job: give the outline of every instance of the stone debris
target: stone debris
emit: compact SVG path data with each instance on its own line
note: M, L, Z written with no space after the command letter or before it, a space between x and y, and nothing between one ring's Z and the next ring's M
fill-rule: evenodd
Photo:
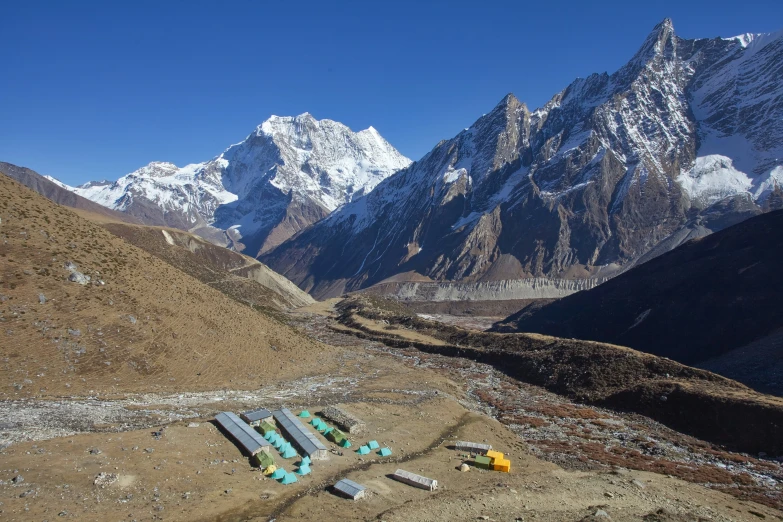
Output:
M70 274L68 278L69 281L82 285L87 285L90 281L90 277L80 272L76 271Z
M112 484L118 481L120 476L116 475L118 474L101 472L96 477L94 481L94 485L103 488Z
M321 415L337 424L350 434L355 434L366 430L366 424L355 416L336 406L328 406L321 411Z
M64 265L64 268L70 272L68 279L69 281L84 285L88 284L91 280L90 276L86 275L79 271L77 265L71 261L67 261Z

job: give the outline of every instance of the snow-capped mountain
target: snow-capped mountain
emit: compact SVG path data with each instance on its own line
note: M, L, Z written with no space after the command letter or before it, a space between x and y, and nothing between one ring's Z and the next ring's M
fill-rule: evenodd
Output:
M355 133L339 122L317 119L307 113L295 117L271 116L242 142L232 146L210 161L178 167L172 163L154 162L113 182L90 182L70 189L82 196L110 208L131 214L148 224L164 225L194 232L214 242L256 255L280 243L301 229L324 217L341 205L371 191L380 181L411 163L372 128Z
M783 33L691 40L677 38L670 19L657 25L631 60L614 74L596 74L576 80L542 107L532 112L512 95L451 140L441 142L422 159L385 180L370 194L354 201L264 256L263 261L318 297L338 294L411 272L439 281L486 281L540 276L574 278L609 276L682 243L783 204Z

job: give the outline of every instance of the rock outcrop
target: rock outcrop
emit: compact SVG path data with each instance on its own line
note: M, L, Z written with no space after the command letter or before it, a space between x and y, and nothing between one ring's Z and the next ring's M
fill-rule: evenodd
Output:
M425 157L380 183L369 195L355 200L262 257L264 262L319 298L369 286L401 273L414 272L433 280L471 282L537 277L577 279L613 276L641 261L669 250L691 238L703 236L783 204L783 69L783 33L689 40L676 37L671 20L665 20L655 28L631 60L614 74L597 74L578 79L534 112L509 94L494 109L452 139L440 143Z

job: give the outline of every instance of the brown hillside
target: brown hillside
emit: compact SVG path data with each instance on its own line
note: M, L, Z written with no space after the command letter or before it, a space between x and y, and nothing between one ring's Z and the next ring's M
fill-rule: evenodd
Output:
M36 172L30 169L3 162L0 162L0 172L8 176L45 197L53 202L98 216L106 220L133 223L141 223L138 219L130 215L110 209L65 189Z
M774 211L750 219L699 240L690 241L666 254L651 260L591 290L576 293L541 307L524 308L496 325L495 330L506 332L529 332L619 344L698 367L714 358L724 358L727 362L711 361L707 366L764 392L783 395L783 345L773 333L783 328L783 302L780 298L783 276L780 270L780 260L783 253L783 211ZM763 339L768 340L762 350L750 344Z
M301 336L283 324L232 299L65 208L55 204L5 176L0 176L0 353L0 398L16 398L46 395L102 394L170 389L186 390L257 387L266 380L302 375L324 365L331 349ZM69 262L91 280L85 285L70 281Z
M261 309L286 309L304 306L314 303L314 299L291 282L254 259L239 253L211 243L197 236L180 230L157 227L131 225L122 223L106 223L102 226L111 232L172 265L178 269L219 290L233 299Z
M361 336L396 347L412 346L425 352L469 359L491 365L512 378L541 387L583 403L643 414L679 431L742 451L783 454L783 399L758 393L737 382L707 371L617 345L532 334L503 334L470 331L413 317L397 303L367 296L356 295L339 303L340 322Z

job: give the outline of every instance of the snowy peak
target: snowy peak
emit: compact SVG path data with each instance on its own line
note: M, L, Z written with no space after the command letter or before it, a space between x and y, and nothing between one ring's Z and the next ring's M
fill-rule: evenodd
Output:
M670 62L676 59L678 39L675 33L673 23L668 17L658 24L657 24L636 53L632 58L616 75L622 76L634 76L646 68L665 62Z
M372 193L349 204L266 255L269 264L320 297L362 288L393 276L414 272L435 280L470 281L541 277L573 278L612 275L647 256L659 255L685 241L783 204L783 40L772 35L746 35L738 38L688 40L677 37L671 19L664 19L646 38L631 59L613 74L601 73L577 79L533 113L511 94L457 136L439 143L421 160L383 181Z
M672 56L675 44L675 33L673 23L671 19L667 18L656 25L645 41L636 55L638 57L667 54Z
M308 112L294 117L271 116L241 142L231 146L212 160L180 167L168 162L153 162L113 182L91 182L70 190L107 207L136 215L150 224L165 225L201 233L208 239L253 254L282 242L295 232L326 215L341 205L369 192L386 177L410 164L410 160L402 155L372 128L356 133L341 123L327 119L317 120Z
M175 164L167 162L162 162L154 161L131 174L138 176L155 177L162 177L169 176L177 172L178 168Z

